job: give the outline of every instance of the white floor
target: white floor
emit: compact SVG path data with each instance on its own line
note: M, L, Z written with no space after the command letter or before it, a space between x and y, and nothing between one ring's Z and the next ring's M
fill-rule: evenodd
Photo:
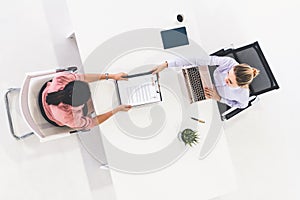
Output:
M203 47L210 53L232 43L238 46L258 40L281 88L261 96L260 101L253 107L226 123L225 132L235 168L239 188L236 192L218 198L218 200L263 200L267 199L280 200L284 199L295 200L300 199L300 193L296 190L300 187L299 158L300 150L298 142L300 138L297 123L297 114L300 110L297 104L300 99L296 88L298 76L300 70L297 58L300 51L300 31L297 27L297 21L300 17L298 10L300 6L299 1L291 0L276 2L252 0L241 1L233 0L220 1L216 1L203 3L207 18L203 23L204 27L210 27L210 34L204 34ZM2 114L0 118L2 130L0 134L0 199L12 200L17 199L47 199L51 200L82 199L103 199L108 200L115 199L111 182L109 171L99 170L99 164L92 159L82 147L76 136L71 137L47 143L40 143L34 136L23 141L16 141L10 136L8 124L5 113L5 107L2 100L0 110ZM63 1L55 0L30 0L23 2L16 0L6 1L2 0L0 10L1 33L0 42L0 61L2 72L0 76L0 85L2 97L8 87L20 87L25 72L72 64L81 65L74 41L65 38L73 30L67 14L67 8ZM203 19L203 13L199 12L199 19Z

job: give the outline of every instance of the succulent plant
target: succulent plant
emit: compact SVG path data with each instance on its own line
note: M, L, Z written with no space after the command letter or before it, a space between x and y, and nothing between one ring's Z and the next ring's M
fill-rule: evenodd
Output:
M197 132L193 130L186 128L188 129L183 130L180 135L180 136L182 140L185 144L186 145L188 144L190 146L197 144L199 139Z

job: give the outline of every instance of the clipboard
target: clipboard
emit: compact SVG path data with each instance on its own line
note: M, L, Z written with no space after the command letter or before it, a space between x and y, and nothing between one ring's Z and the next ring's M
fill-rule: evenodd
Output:
M158 74L152 74L152 71L148 72L146 72L134 74L129 75L123 78L128 78L128 80L115 81L117 96L120 105L124 105L139 106L147 104L155 103L163 101L162 100L162 96L159 83L159 79Z

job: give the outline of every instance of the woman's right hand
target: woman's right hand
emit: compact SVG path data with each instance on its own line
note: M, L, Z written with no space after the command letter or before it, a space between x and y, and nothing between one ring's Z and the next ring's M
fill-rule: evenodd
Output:
M131 109L132 106L130 105L121 105L119 106L114 109L113 109L112 113L114 114L120 111L129 111L127 110Z
M168 67L168 63L166 62L162 64L154 67L151 71L152 71L152 74L156 74L160 72L166 68Z

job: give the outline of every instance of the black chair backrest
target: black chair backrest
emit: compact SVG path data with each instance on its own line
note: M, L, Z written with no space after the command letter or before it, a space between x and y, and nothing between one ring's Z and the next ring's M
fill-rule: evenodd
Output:
M246 63L253 67L254 67L260 70L260 74L253 80L249 87L250 91L250 96L256 96L270 91L275 89L279 89L279 86L274 76L264 55L257 41L253 43L236 49L225 49L227 50L222 49L210 55L222 56L226 56L234 58L237 62L242 63ZM220 114L231 108L229 106L219 103ZM232 117L246 108L242 109L236 109L233 113L229 114L224 118L228 119ZM252 105L250 101L247 108Z

